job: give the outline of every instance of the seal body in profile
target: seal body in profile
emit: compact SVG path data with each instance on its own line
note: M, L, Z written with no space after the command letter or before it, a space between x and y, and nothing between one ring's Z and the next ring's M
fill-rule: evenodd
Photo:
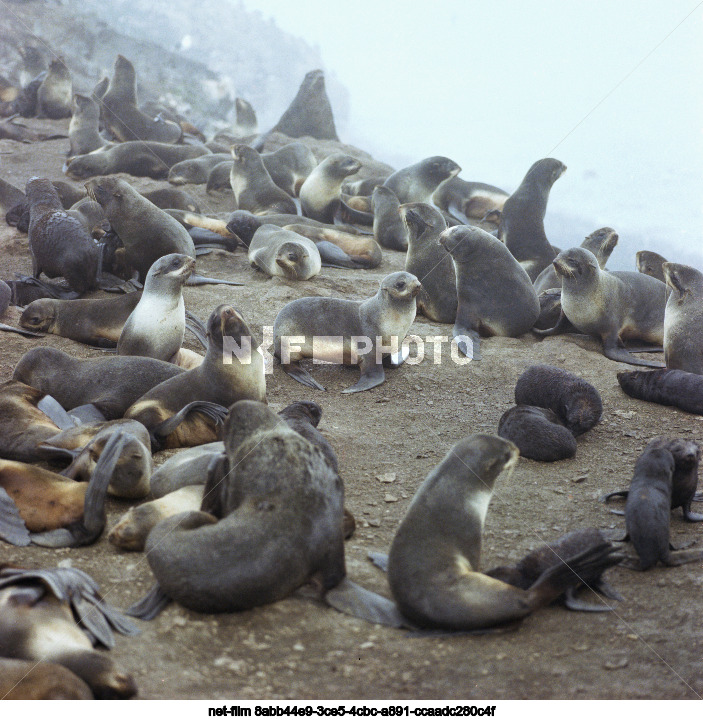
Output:
M248 249L248 257L251 265L271 276L280 276L293 280L307 280L320 273L321 267L321 261L320 254L314 242L292 231L282 229L274 225L264 224L255 232Z
M401 204L419 202L431 204L433 195L442 183L456 176L461 170L460 166L450 159L443 156L432 156L412 165L397 171L388 177L383 184L393 192Z
M232 146L231 153L234 161L230 173L230 183L238 208L242 210L247 210L255 214L278 213L297 214L297 207L294 200L274 183L263 162L261 157L257 151L243 143Z
M583 248L573 248L559 254L554 261L554 267L562 278L561 313L560 320L554 328L544 331L534 331L540 335L555 335L562 332L568 320L579 332L602 338L603 352L606 357L619 362L652 367L662 367L661 363L638 358L624 347L624 340L637 340L661 346L664 334L664 313L668 290L663 282L636 272L616 271L610 272L601 270L594 254Z
M384 248L401 251L406 251L408 247L408 232L400 212L400 203L394 193L390 189L383 186L376 186L372 193L372 204L374 217L373 230L376 241Z
M516 337L528 332L533 326L539 315L540 310L537 296L527 273L505 246L484 230L473 226L456 226L443 231L439 238L440 244L451 255L455 268L458 305L453 334L458 340L458 347L466 355L476 360L480 359L480 335ZM470 348L467 338L472 342Z
M472 220L482 220L490 211L501 211L509 194L497 187L478 182L469 182L455 176L440 185L433 195L433 201L436 206L465 222Z
M70 147L68 157L90 153L106 145L107 141L100 136L99 127L100 110L96 101L91 97L79 94L74 94L72 102L72 113L69 128Z
M341 480L320 449L289 428L276 414L261 403L241 401L231 408L225 427L224 438L229 468L237 468L217 482L222 501L222 516L218 518L202 511L180 514L157 525L147 538L146 553L152 570L163 592L186 607L203 612L229 612L243 610L282 599L313 578L325 589L333 588L345 575L342 532L343 490Z
M665 262L662 267L666 283L671 290L665 309L663 343L666 367L703 375L703 274L694 268L680 264Z
M38 116L54 119L66 118L71 116L71 106L73 91L72 78L69 70L62 59L58 58L51 61L47 75L38 87L37 94L37 106Z
M542 270L550 264L556 255L545 234L544 221L549 194L554 183L567 168L564 164L554 158L545 158L535 162L528 171L517 190L505 201L502 212L498 236L514 256L528 272L531 281L535 280Z
M375 296L363 302L319 297L302 298L288 303L279 313L274 323L274 352L284 371L303 384L321 390L325 390L298 364L302 358L311 358L349 365L360 365L361 379L343 392L350 393L368 390L384 382L383 355L398 353L399 347L415 317L417 295L421 284L414 275L404 272L396 272L384 277Z
M341 204L341 186L346 177L355 173L361 168L361 162L352 156L341 153L333 153L324 159L308 176L300 188L300 198L302 211L305 216L324 223L332 224Z
M577 449L576 439L557 414L548 409L529 405L517 405L505 412L500 418L497 432L499 436L513 442L518 448L522 457L545 462L550 462L573 457Z

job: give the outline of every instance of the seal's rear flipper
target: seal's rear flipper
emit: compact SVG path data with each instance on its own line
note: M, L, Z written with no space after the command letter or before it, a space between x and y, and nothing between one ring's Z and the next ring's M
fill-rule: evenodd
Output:
M666 368L665 364L657 361L648 361L638 358L633 355L626 349L620 346L617 337L610 336L603 339L603 352L606 357L612 360L638 366L642 366L656 368Z
M77 424L67 411L50 395L46 395L37 402L37 408L45 414L59 429L64 430L76 426Z
M170 597L166 595L157 583L142 599L129 607L125 612L128 615L145 621L149 621L155 618L168 606L171 601Z
M0 323L0 330L8 332L13 332L21 335L27 337L34 337L41 338L45 336L45 334L38 333L20 328L8 325L4 323Z
M606 494L600 497L599 501L606 503L608 503L611 498L616 497L622 497L626 499L629 493L629 490L621 490Z
M210 284L221 284L233 286L243 286L243 283L221 279L210 278L201 276L197 274L192 274L184 284L188 286L196 286Z
M292 362L289 364L280 364L283 371L298 382L304 385L318 390L325 391L326 389L322 386L297 362Z
M315 242L321 258L321 263L323 267L329 267L346 269L349 268L357 269L362 267L357 263L344 251L340 247L329 241L323 240Z
M105 422L107 419L101 410L94 404L83 404L85 405L77 406L69 411L69 415L76 421L75 425L88 424L98 422Z
M193 412L199 412L212 420L218 425L222 424L228 413L228 409L216 403L205 401L193 401L185 406L178 412L152 429L150 436L152 440L152 445L159 449L161 445L161 441L167 437L177 429L180 424L184 422L189 414Z
M15 503L7 493L4 488L0 487L0 538L13 545L18 546L28 546L31 542L31 538L24 521L21 517Z
M414 625L402 616L394 602L380 595L366 589L345 577L340 583L325 594L324 601L330 606L343 613L366 621L396 628L415 629Z
M703 551L699 549L691 551L687 551L679 550L670 552L668 558L663 562L668 566L677 566L697 561L703 560Z
M703 514L699 514L691 511L690 509L691 505L691 501L686 502L682 507L683 516L684 520L688 522L699 522L703 521ZM695 497L691 500L697 500Z
M532 332L541 337L565 334L565 333L575 331L573 326L564 313L562 308L557 324L552 328L544 330L540 330L533 328Z
M377 552L368 552L367 556L371 562L385 573L387 573L388 569L388 554Z
M229 252L234 252L239 245L239 241L237 237L228 237L209 229L195 227L191 227L188 231L196 247L196 252L199 247L219 249L225 250Z
M205 349L207 349L207 329L202 320L186 309L185 316L186 314L186 329L192 333Z
M564 605L570 610L580 612L605 612L612 611L612 608L604 604L589 604L576 597L576 589L572 587L565 592Z
M363 356L360 364L361 376L358 382L352 386L343 390L342 393L349 394L369 390L384 383L385 379L385 373L382 364L376 364L373 358L368 355Z

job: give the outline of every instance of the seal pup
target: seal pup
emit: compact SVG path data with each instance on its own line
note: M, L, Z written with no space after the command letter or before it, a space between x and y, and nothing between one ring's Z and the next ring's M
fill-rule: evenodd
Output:
M90 197L101 205L112 228L121 239L125 247L125 258L128 264L139 272L140 280L144 280L154 262L165 255L176 253L186 255L195 259L195 248L191 237L182 225L167 213L157 207L120 178L107 177L91 180L86 183L86 188Z
M266 392L263 355L256 350L258 345L241 314L231 306L221 304L211 313L207 327L208 348L202 364L184 374L182 378L171 378L148 391L125 411L124 417L139 420L149 430L152 440L152 448L159 449L198 445L219 440L219 432L216 426L224 415L220 411L238 400L247 399L265 402ZM231 355L226 357L225 344Z
M67 213L63 208L57 192L49 180L33 177L27 182L26 193L30 207L29 244L32 257L33 275L37 279L42 272L51 278L61 276L65 278L73 290L82 293L96 286L99 260L99 248L83 227L81 223Z
M183 286L195 267L195 260L188 255L175 253L163 256L154 262L146 276L143 293L138 303L126 321L117 344L118 355L143 356L169 361L178 353L182 346L185 330L185 308L182 292Z
M174 185L193 184L202 184L207 183L210 173L214 167L224 162L231 162L229 153L214 153L212 154L202 155L196 158L187 159L173 165L169 171L168 176L168 182Z
M703 340L696 336L703 334L703 274L694 268L686 265L664 262L662 266L666 284L671 290L665 309L663 344L666 367L703 375Z
M349 365L359 364L361 372L359 382L341 392L353 393L370 389L384 383L383 355L396 354L415 317L416 311L416 297L421 285L414 275L401 271L386 276L381 282L378 292L371 298L363 302L329 298L311 297L298 299L286 304L276 317L274 324L274 354L280 360L282 369L293 378L307 387L325 390L298 362L304 358L311 358ZM366 345L362 349L359 339Z
M400 203L394 193L389 189L383 186L376 186L372 192L373 224L374 237L381 247L404 252L408 249L408 230L404 223L400 213Z
M518 448L509 441L489 434L476 434L459 441L425 480L417 491L393 540L388 559L388 579L393 596L402 614L418 627L457 630L485 629L517 621L552 602L580 580L608 567L612 546L604 541L547 568L526 591L480 572L481 545L485 518L496 479L505 470L511 470L518 461Z
M544 228L544 218L550 191L554 183L566 170L566 166L558 160L551 158L545 158L535 162L530 168L517 189L504 203L498 233L498 237L527 271L531 281L535 280L542 270L554 260L556 253L547 239Z
M71 116L71 108L73 89L71 73L62 59L58 58L50 61L48 73L39 86L37 92L37 113L39 118L61 119Z
M411 203L400 206L400 215L406 228L408 246L404 269L419 278L422 285L417 301L418 312L431 320L441 323L455 323L458 304L455 267L451 257L439 243L440 234L445 230L447 226L443 216L438 210L425 203Z
M662 265L667 262L666 258L655 252L645 250L636 252L636 265L638 272L651 276L663 282L666 282Z
M297 214L297 207L294 200L274 183L264 165L260 155L255 149L243 144L238 144L231 147L231 154L234 161L230 173L230 183L238 209L248 210L255 214L278 213Z
M271 276L281 276L291 280L307 280L319 274L321 267L321 261L320 254L315 243L304 237L291 231L282 229L274 225L264 224L255 233L248 248L248 258L252 266Z
M72 568L60 568L36 570L14 568L6 564L0 572L0 644L6 656L40 663L35 669L35 673L45 676L39 669L47 662L66 668L86 683L96 698L111 699L132 698L138 691L132 676L119 670L108 655L92 649L97 643L109 648L115 644L113 629L124 636L140 633L133 622L103 600L98 586L92 578L80 570ZM77 687L71 679L71 686Z
M539 315L540 309L536 294L527 273L505 246L484 230L471 226L456 226L443 231L439 237L440 244L451 256L455 267L458 304L453 336L459 339L458 348L465 355L476 360L480 359L480 335L520 336L532 328Z
M553 264L557 272L562 278L561 314L557 325L545 331L534 330L539 336L560 335L568 320L579 332L602 338L604 356L618 362L651 367L662 367L662 363L640 359L624 347L624 340L638 340L658 345L662 345L664 333L664 312L668 290L664 283L648 276L634 272L601 270L594 254L583 248L573 248L558 254Z
M121 142L132 141L156 141L166 143L177 143L181 140L183 131L177 123L165 120L158 116L153 118L143 113L138 107L137 94L136 72L131 62L122 55L117 55L114 65L113 74L105 93L101 98L102 118L109 132Z
M357 172L361 167L362 163L352 156L341 153L333 153L325 158L309 175L300 188L300 195L301 207L303 215L318 221L329 224L333 224L337 213L342 203L341 196L341 186L345 178Z
M664 368L653 371L624 371L617 374L618 383L624 392L631 397L638 399L669 406L674 406L686 412L698 415L703 415L703 376L678 370Z
M27 661L14 659L0 658L0 698L4 700L83 700L94 699L92 692L85 682L65 667L54 663Z
M461 171L461 167L450 159L443 156L432 156L412 165L397 171L389 176L383 185L394 193L401 204L416 202L431 204L433 196L442 183L454 177Z
M497 434L515 444L523 457L542 462L551 462L573 457L577 449L576 439L557 414L547 408L528 405L518 405L511 408L502 415L499 421Z
M432 202L439 208L449 213L463 222L471 225L471 220L481 220L491 211L502 211L505 202L510 195L504 190L484 183L467 181L455 176L450 178L439 186L432 196Z
M100 110L98 104L92 97L76 93L73 97L71 119L69 126L69 133L70 147L68 153L68 157L87 154L105 146L107 142L99 133Z

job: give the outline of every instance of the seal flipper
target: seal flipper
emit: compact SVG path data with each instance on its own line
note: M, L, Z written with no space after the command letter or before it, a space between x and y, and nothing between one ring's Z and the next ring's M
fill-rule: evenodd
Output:
M340 612L369 622L396 628L416 629L417 627L403 617L394 602L351 581L345 577L342 581L326 593L323 600L330 606Z
M216 403L205 401L193 401L185 406L178 412L155 427L150 432L150 436L152 441L152 445L157 449L161 447L161 441L175 431L181 423L183 423L188 415L193 412L199 412L211 419L218 425L222 423L227 415L228 409Z
M690 522L703 522L703 514L699 514L691 511L691 504L692 500L696 500L695 495L694 498L685 502L682 506L683 517L685 521Z
M0 330L8 332L13 332L21 335L27 337L34 337L41 338L45 336L45 334L38 333L9 325L4 323L0 323Z
M202 320L186 309L186 329L192 333L205 349L207 349L207 330L205 325Z
M164 593L158 583L142 598L130 606L125 612L128 615L144 621L150 621L157 617L171 602L171 598Z
M387 573L388 569L388 554L377 552L368 552L367 556L371 562L385 573Z
M75 425L87 424L97 422L105 422L107 419L106 415L94 404L85 404L71 409L69 412L70 417L76 421ZM117 418L122 416L115 415L112 417Z
M343 390L342 393L354 393L369 390L382 384L385 380L385 372L382 364L377 364L371 353L363 356L360 363L361 377L357 383Z
M579 612L606 612L614 610L607 605L603 604L596 605L587 603L577 598L576 594L577 588L571 587L566 590L564 597L564 604L567 609Z
M338 246L329 241L323 240L315 242L320 255L322 266L326 267L339 268L345 269L350 268L357 269L362 267L357 263L345 252Z
M26 527L24 520L21 517L15 503L12 499L2 487L0 487L0 538L13 545L18 546L28 546L31 542L30 534Z
M75 421L67 411L50 395L46 395L41 398L37 404L37 408L41 411L61 430L65 430L73 427L77 425Z
M195 286L211 284L221 284L233 286L243 286L243 283L221 279L210 278L201 276L197 274L191 274L187 281L184 283L188 286Z
M532 328L532 332L541 337L544 337L564 334L570 332L574 332L574 327L564 313L562 308L559 319L554 327L549 329L543 330Z
M655 368L662 368L666 367L664 363L653 361L648 361L637 358L621 345L617 334L612 334L603 338L603 352L606 357L612 360L633 365L650 367Z
M286 364L280 363L282 370L295 380L304 385L318 390L325 391L326 389L322 386L296 361Z
M627 490L620 490L601 496L599 500L607 504L611 498L616 497L622 497L626 499L628 497L629 491ZM623 511L610 509L609 512L615 515L624 516L625 512Z
M397 353L392 353L383 357L383 366L387 368L395 369L400 367L408 358L410 354L409 348L401 346Z

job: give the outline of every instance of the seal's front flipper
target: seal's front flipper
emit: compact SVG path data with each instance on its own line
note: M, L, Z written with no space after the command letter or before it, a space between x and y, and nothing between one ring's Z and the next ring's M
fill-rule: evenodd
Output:
M30 545L31 540L29 531L27 529L24 521L21 517L15 503L7 493L4 488L0 487L0 538L15 546L26 546Z
M37 408L45 414L59 429L64 430L74 427L77 423L61 405L51 395L45 395L37 404Z
M620 346L617 336L610 336L603 339L603 352L606 357L612 360L633 365L657 368L666 368L665 364L657 361L649 361L637 358L626 349Z
M363 267L357 263L343 250L340 247L329 241L322 240L315 242L321 258L321 263L323 267L328 267L346 269L352 268L355 269Z
M297 362L292 362L288 364L281 363L282 370L295 380L304 385L318 390L325 391L326 389L322 386Z
M629 491L627 490L620 490L603 495L599 499L601 502L608 503L611 498L618 497L622 497L626 499L628 495Z
M74 425L79 425L100 422L105 422L107 418L98 407L93 404L85 404L74 408L69 411L69 416L75 421Z
M201 344L206 350L208 346L207 339L207 329L202 320L186 309L186 329L190 331Z
M392 353L383 357L383 363L384 367L392 369L398 368L406 361L410 354L409 346L401 346L396 353Z
M696 549L698 550L688 551L679 550L670 552L668 558L663 562L668 566L677 566L697 561L703 560L703 551Z
M402 616L394 602L351 581L345 577L340 583L325 594L324 601L330 606L343 613L366 621L396 628L416 628Z
M385 573L387 573L388 569L388 561L389 559L388 554L377 552L368 552L367 556L371 562Z
M188 415L194 412L201 413L218 425L222 424L228 413L228 409L221 405L207 401L193 401L185 406L178 412L155 427L151 430L150 435L152 445L155 449L159 449L162 445L162 441L177 429L186 419Z
M574 587L570 587L565 593L564 604L569 610L580 612L605 612L612 611L612 608L604 604L590 604L578 598Z
M385 373L382 364L376 364L371 354L363 356L360 364L361 376L360 380L352 386L343 390L342 393L354 393L369 390L382 384L385 380Z
M145 621L149 621L155 618L168 606L171 601L170 597L166 595L157 583L142 599L129 607L125 612L128 615Z
M453 337L457 342L457 348L467 358L477 361L481 360L480 345L480 336L476 331L467 329L466 327L457 323L453 329Z
M21 335L27 337L31 337L42 338L45 334L38 333L21 328L12 326L0 322L0 330L8 332L13 332Z
M195 286L211 284L221 284L233 286L243 286L243 283L221 279L210 278L201 276L197 274L192 274L184 284L188 286Z

